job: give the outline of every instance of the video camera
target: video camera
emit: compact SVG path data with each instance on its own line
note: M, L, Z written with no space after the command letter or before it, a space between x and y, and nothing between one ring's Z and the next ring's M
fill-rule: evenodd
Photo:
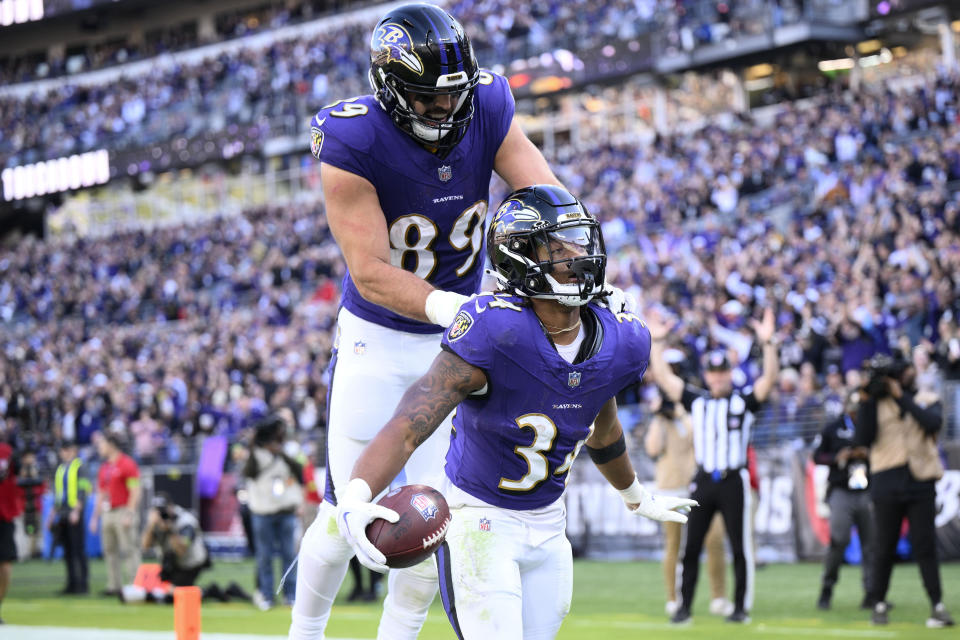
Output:
M903 373L910 364L898 351L893 356L886 354L877 354L864 363L865 382L863 388L869 395L875 399L885 398L888 392L886 379L893 379L899 381Z

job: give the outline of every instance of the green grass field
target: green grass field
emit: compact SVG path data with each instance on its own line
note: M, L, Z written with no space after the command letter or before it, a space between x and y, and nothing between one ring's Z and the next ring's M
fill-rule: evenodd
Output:
M915 565L897 565L889 598L895 603L889 627L871 627L868 613L859 610L859 567L843 567L832 611L819 612L814 605L818 592L819 564L775 565L757 570L757 592L752 624L746 627L728 624L707 613L706 588L702 581L692 626L672 628L664 615L660 567L653 563L607 563L581 561L575 562L575 589L572 609L558 638L582 640L642 638L646 640L665 638L739 639L746 637L779 638L881 638L956 637L956 630L927 630L923 625L929 610ZM63 585L63 564L36 561L14 566L12 590L3 604L2 614L8 624L148 630L172 630L172 607L147 604L124 606L116 600L94 596L57 598L52 594ZM202 624L204 632L257 634L273 636L286 635L290 609L281 606L265 613L241 603L203 604ZM380 611L379 603L352 604L345 601L345 588L335 607L327 635L333 638L375 638ZM214 580L224 584L233 579L249 590L253 581L252 562L220 563L200 581L202 585ZM960 613L960 563L942 566L945 601L955 615ZM438 599L419 638L423 640L446 640L453 637ZM104 564L96 561L91 566L94 587L99 590L104 586Z

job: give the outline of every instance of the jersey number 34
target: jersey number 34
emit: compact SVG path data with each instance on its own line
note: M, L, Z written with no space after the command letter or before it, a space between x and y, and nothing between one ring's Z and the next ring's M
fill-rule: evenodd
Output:
M549 461L544 453L552 451L555 445L557 433L556 424L546 415L539 413L531 413L518 417L515 421L520 429L532 430L535 435L531 445L515 447L514 452L526 461L528 468L526 473L519 479L500 478L499 488L508 492L525 493L533 490L549 476ZM568 453L563 462L552 471L555 476L562 477L568 473L574 461L587 438L578 441L572 451ZM592 435L593 424L589 430Z

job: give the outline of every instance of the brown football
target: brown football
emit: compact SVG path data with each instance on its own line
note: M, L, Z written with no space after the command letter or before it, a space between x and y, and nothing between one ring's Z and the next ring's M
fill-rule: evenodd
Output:
M444 540L450 521L449 508L442 494L431 486L415 484L403 486L391 491L379 500L378 504L396 511L400 517L395 524L379 518L374 520L366 527L366 534L371 543L386 556L386 564L392 568L404 568L418 564L434 553Z

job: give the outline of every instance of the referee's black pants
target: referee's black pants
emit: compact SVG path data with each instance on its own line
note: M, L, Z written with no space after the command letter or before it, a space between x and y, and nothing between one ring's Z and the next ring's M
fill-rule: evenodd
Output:
M719 510L723 518L733 557L735 581L734 605L737 611L748 612L753 600L754 559L752 551L751 514L751 498L748 472L744 469L729 471L722 475L698 472L694 479L695 486L691 498L699 502L699 506L693 509L688 517L686 546L684 553L681 592L683 606L691 611L699 571L700 555L706 535L715 512Z
M942 600L942 591L936 547L935 518L936 514L935 495L935 481L919 481L912 478L908 469L904 466L874 474L871 478L871 496L873 500L876 531L875 575L871 599L879 602L885 601L895 560L896 547L900 537L902 522L905 517L908 521L912 554L918 566L923 584L932 606Z

